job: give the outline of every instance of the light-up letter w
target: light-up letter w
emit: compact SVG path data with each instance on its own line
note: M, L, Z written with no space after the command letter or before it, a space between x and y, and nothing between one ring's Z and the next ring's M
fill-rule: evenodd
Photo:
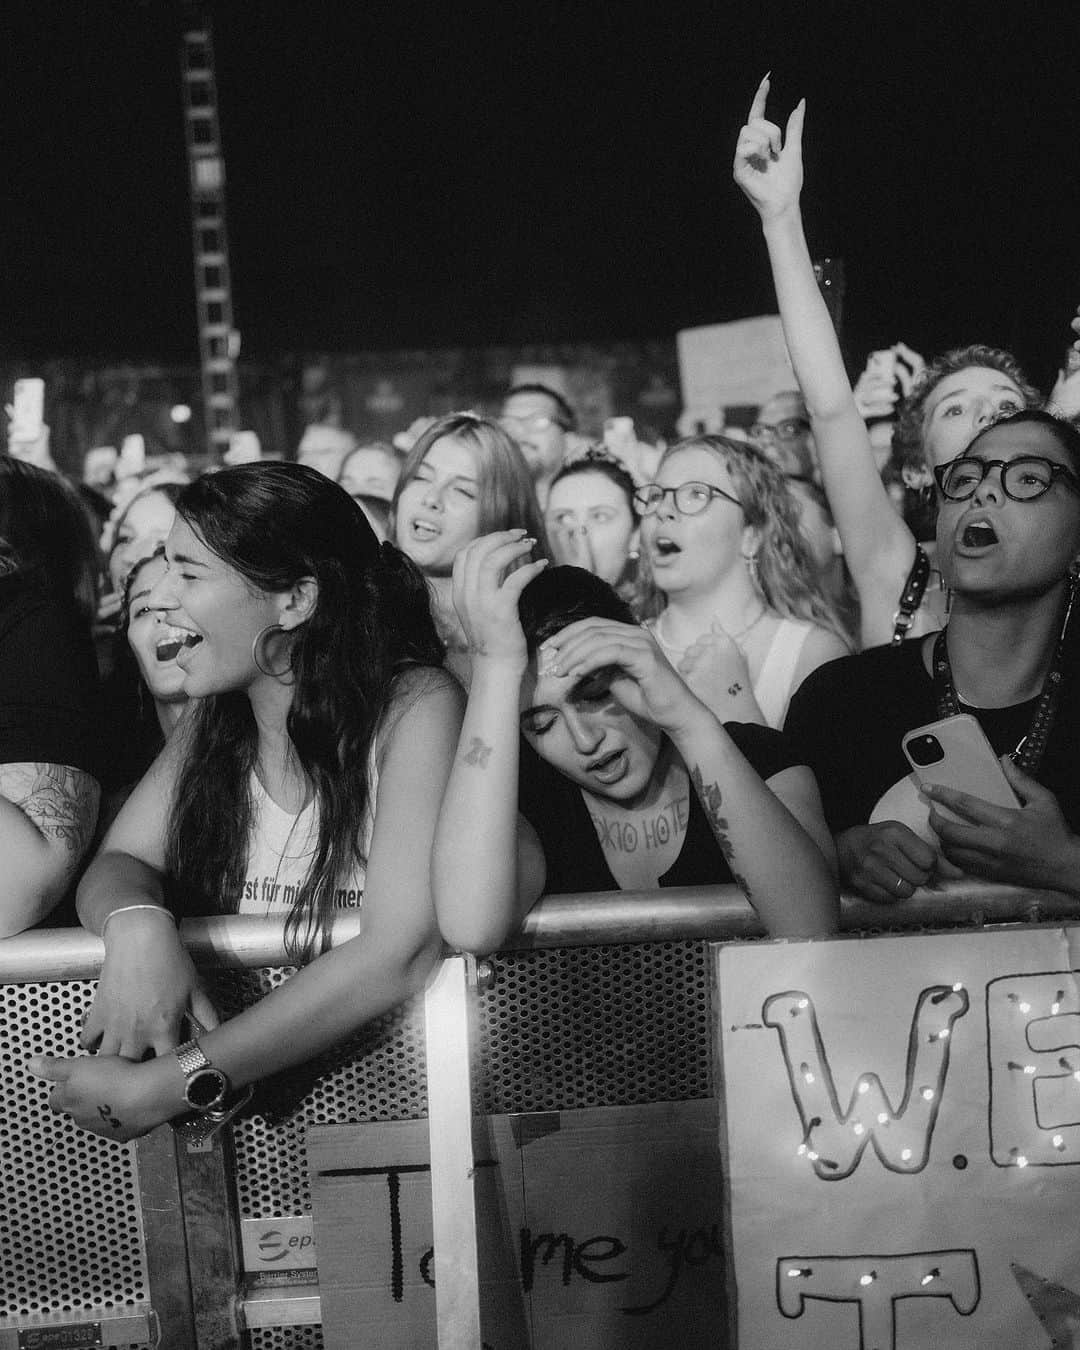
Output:
M819 1178L832 1181L845 1178L855 1170L869 1142L885 1168L900 1173L918 1173L926 1164L948 1069L953 1024L969 1010L968 994L961 987L933 986L920 992L910 1027L903 1094L898 1106L893 1107L876 1072L861 1073L843 1114L812 1000L799 990L773 995L763 1004L763 1023L777 1030L795 1104L802 1126L802 1141L797 1151L809 1160Z

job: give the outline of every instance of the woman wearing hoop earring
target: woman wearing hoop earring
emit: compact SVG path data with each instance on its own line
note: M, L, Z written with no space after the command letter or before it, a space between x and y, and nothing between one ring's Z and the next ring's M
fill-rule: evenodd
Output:
M667 602L660 615L648 625L665 654L701 700L720 718L782 727L792 693L811 670L851 649L836 610L818 588L815 569L799 525L798 508L779 469L753 447L713 434L680 441L661 456L655 481L637 490L642 546L655 586Z
M225 469L185 488L164 550L168 568L148 598L177 647L184 691L196 703L119 813L79 889L81 920L105 939L105 963L82 1041L96 1056L62 1061L39 1057L33 1070L53 1081L52 1107L108 1138L129 1139L189 1111L226 1112L238 1089L319 1055L421 988L441 949L430 890L429 859L435 824L461 721L462 691L445 671L422 576L394 547L378 543L360 507L340 487L303 465L262 463ZM217 912L283 915L287 950L300 972L221 1026L176 930L175 916ZM334 913L359 907L362 935L331 948ZM209 1031L180 1047L186 1015Z

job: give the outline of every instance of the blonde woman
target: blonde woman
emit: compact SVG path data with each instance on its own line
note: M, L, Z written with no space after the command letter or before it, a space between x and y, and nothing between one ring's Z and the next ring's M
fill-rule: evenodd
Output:
M662 455L654 481L637 490L643 552L665 607L649 626L662 649L697 694L717 716L781 727L793 692L811 671L851 649L838 614L819 588L815 568L799 524L799 509L780 470L755 448L714 434L680 441Z

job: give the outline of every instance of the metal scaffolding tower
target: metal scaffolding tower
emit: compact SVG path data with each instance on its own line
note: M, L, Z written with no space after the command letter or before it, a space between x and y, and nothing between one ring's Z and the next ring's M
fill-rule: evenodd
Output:
M228 447L231 433L236 429L238 386L225 204L225 167L220 141L213 44L209 19L193 20L184 30L182 44L182 82L192 215L194 268L205 419L210 449L218 460Z

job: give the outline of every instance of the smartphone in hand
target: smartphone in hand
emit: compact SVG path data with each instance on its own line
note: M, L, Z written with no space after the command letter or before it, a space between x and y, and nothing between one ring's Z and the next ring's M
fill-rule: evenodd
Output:
M942 786L973 795L999 806L1017 808L1020 803L1006 777L999 760L977 720L970 714L960 713L914 729L903 736L901 744L903 752L920 784ZM961 819L939 803L935 808L950 819Z

